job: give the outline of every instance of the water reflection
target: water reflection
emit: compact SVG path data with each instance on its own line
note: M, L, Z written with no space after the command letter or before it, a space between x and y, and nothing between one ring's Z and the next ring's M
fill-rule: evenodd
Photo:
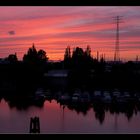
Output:
M137 116L133 110L133 116L131 113L129 121L127 121L127 115L125 115L125 112L120 112L118 109L117 113L114 109L112 113L111 114L110 109L111 105L106 105L102 103L99 102L86 104L87 106L83 108L83 106L80 106L80 103L76 103L73 105L70 103L66 105L56 101L56 99L52 99L51 102L49 100L45 100L42 107L40 107L36 105L30 105L25 109L22 104L21 107L17 107L16 103L11 109L9 103L3 99L2 100L0 104L0 112L1 116L0 123L2 127L0 127L0 133L4 132L9 133L28 133L29 127L29 123L30 117L35 116L39 116L41 125L40 124L41 129L41 133L105 133L134 132L138 132L140 127L139 128L138 122L140 122L138 110L137 111Z
M95 117L98 121L99 119L100 124L102 124L104 120L105 116L105 107L104 109L105 106L104 105L100 103L96 103L95 105L94 103L93 109L95 113Z
M42 108L44 104L44 101L46 100L35 100L27 96L28 97L21 97L19 98L14 96L12 97L8 98L10 97L5 97L4 99L8 104L11 109L14 108L16 108L18 110L25 110L29 108L30 106L34 106Z
M114 91L82 91L78 89L74 90L70 92L52 91L49 89L43 89L39 88L35 93L36 94L25 95L27 96L8 95L4 97L0 97L2 98L0 100L3 98L8 104L11 109L15 108L18 110L26 110L31 106L35 106L41 108L45 107L44 106L44 102L47 101L52 102L52 100L56 100L59 105L64 109L62 110L64 110L66 106L69 110L76 111L78 115L80 113L82 113L85 117L91 108L95 114L95 118L99 121L101 125L103 124L106 116L105 117L106 112L111 112L109 113L113 115L120 114L124 114L127 118L129 122L135 113L136 116L138 111L140 111L140 105L139 94L126 92Z

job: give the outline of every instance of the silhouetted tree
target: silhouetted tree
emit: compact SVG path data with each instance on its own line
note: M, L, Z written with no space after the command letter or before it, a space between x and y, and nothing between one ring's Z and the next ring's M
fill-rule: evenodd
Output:
M68 46L65 51L64 57L64 61L67 60L71 59L71 55L70 46Z
M41 49L42 50L37 51L34 45L33 43L33 45L30 49L29 47L27 54L24 55L23 60L25 62L32 64L39 64L43 62L44 64L48 59L48 58L45 51Z
M106 107L102 104L98 103L96 104L95 104L93 109L95 113L95 118L99 120L100 124L102 124L105 118L105 108L103 107Z
M84 62L86 64L84 64L87 69L91 69L92 68L93 60L92 56L91 55L91 49L89 45L87 45L87 47L85 51Z
M79 69L80 68L84 66L83 64L84 58L84 52L82 48L77 47L75 48L74 48L72 56L72 60L73 66Z
M70 68L71 66L71 53L70 46L69 46L65 49L64 60L64 67L66 68Z
M93 59L91 55L91 49L89 45L88 45L85 51L81 48L78 47L74 48L72 56L72 61L73 67L80 69L82 68L83 69L91 69L93 64Z
M33 43L33 45L30 49L29 47L27 54L24 55L23 60L25 62L32 63L36 63L38 58L37 53L37 51L34 45Z
M103 53L100 58L100 62L103 63L105 62L105 57L104 59Z
M83 58L84 54L84 52L82 48L77 47L75 48L74 48L72 56L73 59L78 59Z
M85 55L88 57L91 57L91 49L89 45L87 45L87 47L85 51Z
M47 55L46 57L46 52L43 50L39 50L37 54L38 55L38 59L43 62L46 62L48 59Z
M17 62L18 60L16 52L15 54L11 54L5 59L7 60L11 63Z
M89 78L90 72L89 66L90 60L90 49L88 45L88 48L86 52L81 48L79 47L74 48L72 55L72 70L70 74L71 79L71 83L75 86L79 86L87 84Z

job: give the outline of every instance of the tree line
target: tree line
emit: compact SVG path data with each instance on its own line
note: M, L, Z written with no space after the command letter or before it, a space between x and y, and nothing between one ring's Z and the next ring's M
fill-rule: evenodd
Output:
M108 64L107 60L106 62L103 56L102 56L99 61L98 58L94 58L91 53L91 49L89 45L87 46L85 50L84 49L79 47L75 47L71 52L71 49L69 45L64 51L64 58L62 61L58 62L54 62L48 61L49 59L46 52L42 49L38 50L36 48L34 44L27 51L24 55L22 61L18 61L17 54L11 54L6 58L5 59L9 61L11 65L0 65L0 69L1 79L0 84L2 85L4 80L6 84L10 79L12 84L14 79L17 86L19 84L24 86L26 82L27 87L32 85L34 88L34 85L42 84L45 80L44 77L44 73L46 73L50 70L63 69L69 70L68 78L70 87L68 88L75 87L81 87L81 86L85 87L85 85L86 85L88 89L93 87L102 87L125 88L140 89L139 83L140 75L140 63L135 63L131 61L130 62L122 63L115 63L109 64ZM44 82L45 87L46 86L46 82Z
M89 45L88 44L85 50L82 49L84 48L76 47L74 48L72 52L70 46L66 47L64 54L64 60L63 58L62 62L55 63L57 68L57 65L62 65L60 66L67 69L72 68L80 69L81 67L84 68L91 68L95 66L93 65L96 65L98 61L97 58L93 58L93 56L91 54L91 49ZM48 62L49 58L45 50L41 49L37 51L37 50L34 44L28 49L27 53L25 53L23 57L22 62L33 65L34 64L38 64L38 65L42 64L46 64ZM4 59L6 60L10 62L10 63L14 63L18 62L17 54L15 53L16 54L11 54L7 57ZM103 63L105 62L105 60L102 55L100 62Z

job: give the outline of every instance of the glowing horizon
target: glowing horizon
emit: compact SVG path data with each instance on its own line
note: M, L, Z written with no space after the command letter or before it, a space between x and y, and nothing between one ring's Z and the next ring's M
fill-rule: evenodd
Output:
M90 45L92 52L93 57L96 57L96 51L106 54L106 59L109 60L114 58L115 40L116 30L116 26L113 22L113 17L118 15L123 16L122 20L125 22L120 24L120 58L123 60L134 60L136 57L136 55L140 55L140 40L139 42L140 34L140 6L77 6L26 6L9 6L1 6L0 9L1 13L0 14L0 57L3 58L8 56L8 55L16 52L19 60L21 60L28 49L34 43L37 50L41 49L45 50L50 60L62 60L64 56L65 48L69 45L71 48L71 52L74 47L81 47L85 49L87 45Z

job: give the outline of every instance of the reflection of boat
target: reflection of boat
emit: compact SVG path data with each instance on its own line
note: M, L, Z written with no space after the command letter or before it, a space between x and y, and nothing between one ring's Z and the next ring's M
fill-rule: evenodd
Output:
M110 95L105 95L107 96L104 96L102 100L103 100L104 103L111 103L112 101L112 99Z
M117 98L116 99L117 104L126 104L127 102L127 100L122 96Z
M130 98L130 94L128 92L124 92L123 96L127 98Z
M101 91L94 91L94 96L97 97L101 96Z
M110 93L108 91L104 91L103 94L104 98L106 96L110 96Z
M105 103L111 103L112 101L112 99L109 92L105 91L104 90L102 101Z
M45 99L45 98L44 94L39 91L40 92L36 92L35 96L33 97L32 102L33 104L41 107L42 106L43 106Z
M61 91L59 91L54 94L54 99L59 100L59 98L60 98L62 94Z
M114 98L115 97L119 97L120 96L120 92L117 90L116 90L112 92Z
M74 93L72 97L72 102L79 102L81 98L81 95L78 93Z
M71 97L67 94L63 94L65 95L61 95L59 99L60 102L66 102L66 103L70 101L71 99Z
M49 90L45 90L44 93L45 98L49 100L53 98L52 95L51 91Z
M140 102L140 93L138 92L137 91L134 95L134 99L138 102Z
M39 95L43 93L43 89L42 88L38 88L36 92L35 91L35 95Z
M84 92L81 97L80 101L83 103L89 103L90 101L90 96L88 92Z
M101 91L94 91L92 98L94 101L98 101L101 100L102 94L101 96Z
M42 89L38 89L35 93L34 101L35 100L36 101L41 100L45 100L45 96L43 90Z
M44 101L45 100L45 96L43 95L37 95L34 97L34 101Z
M130 102L134 100L133 99L128 92L124 92L122 97L123 97L126 102Z

